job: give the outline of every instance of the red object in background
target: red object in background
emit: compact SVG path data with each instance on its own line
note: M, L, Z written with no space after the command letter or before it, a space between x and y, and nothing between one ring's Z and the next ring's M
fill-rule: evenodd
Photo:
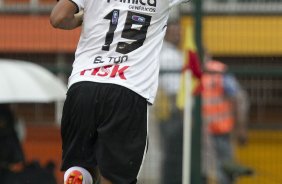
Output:
M182 71L183 73L186 70L190 70L192 72L192 76L194 81L196 84L193 89L193 95L197 95L198 94L202 91L202 87L201 80L202 72L200 64L200 60L197 52L192 50L189 50L188 49L186 59L187 57L187 63L186 61Z

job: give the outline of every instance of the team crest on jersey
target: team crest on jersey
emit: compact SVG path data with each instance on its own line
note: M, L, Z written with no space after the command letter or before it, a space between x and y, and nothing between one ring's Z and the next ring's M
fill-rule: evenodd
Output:
M117 25L118 24L119 14L119 13L116 9L114 12L113 10L112 23L112 24Z

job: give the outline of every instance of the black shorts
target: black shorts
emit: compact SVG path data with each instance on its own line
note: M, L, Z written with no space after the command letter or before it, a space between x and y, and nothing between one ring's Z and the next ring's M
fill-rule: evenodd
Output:
M61 170L64 171L73 166L78 166L86 168L95 168L97 165L103 177L110 180L115 184L131 184L136 183L138 174L147 148L147 103L146 99L127 88L118 85L92 82L80 82L71 86L67 93L67 98L64 105L61 128L62 144L63 151L62 158L63 160Z

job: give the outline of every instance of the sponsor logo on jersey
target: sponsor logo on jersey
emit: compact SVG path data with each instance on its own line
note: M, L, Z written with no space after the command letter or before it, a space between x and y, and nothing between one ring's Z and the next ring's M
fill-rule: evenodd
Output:
M126 75L125 77L125 72L129 67L129 66L111 65L106 65L108 66L99 67L91 69L87 69L80 72L80 75L83 76L92 76L107 77L114 78L118 77L123 80L127 80Z
M115 2L125 3L129 4L138 5L149 6L156 7L157 3L157 0L107 0L108 3Z
M133 20L137 22L144 23L146 19L145 18L141 16L134 15L132 16L132 20Z
M154 7L149 7L138 5L129 5L129 9L134 10L136 10L140 11L147 12L155 13L156 12L156 8Z

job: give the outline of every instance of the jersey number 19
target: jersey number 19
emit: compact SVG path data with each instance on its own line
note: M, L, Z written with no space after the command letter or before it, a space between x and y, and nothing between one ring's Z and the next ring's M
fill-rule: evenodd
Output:
M146 15L137 13L130 11L128 11L127 16L121 36L121 37L127 39L134 40L136 40L130 43L122 42L118 42L117 46L116 51L123 54L127 54L133 51L142 46L146 38L147 31L149 26L150 26L151 20L151 16ZM106 35L105 44L102 46L102 50L106 51L110 51L110 46L113 41L114 35L114 33L117 27L119 22L119 18L120 10L116 9L112 11L103 18L109 20L110 20L110 24L109 29Z

